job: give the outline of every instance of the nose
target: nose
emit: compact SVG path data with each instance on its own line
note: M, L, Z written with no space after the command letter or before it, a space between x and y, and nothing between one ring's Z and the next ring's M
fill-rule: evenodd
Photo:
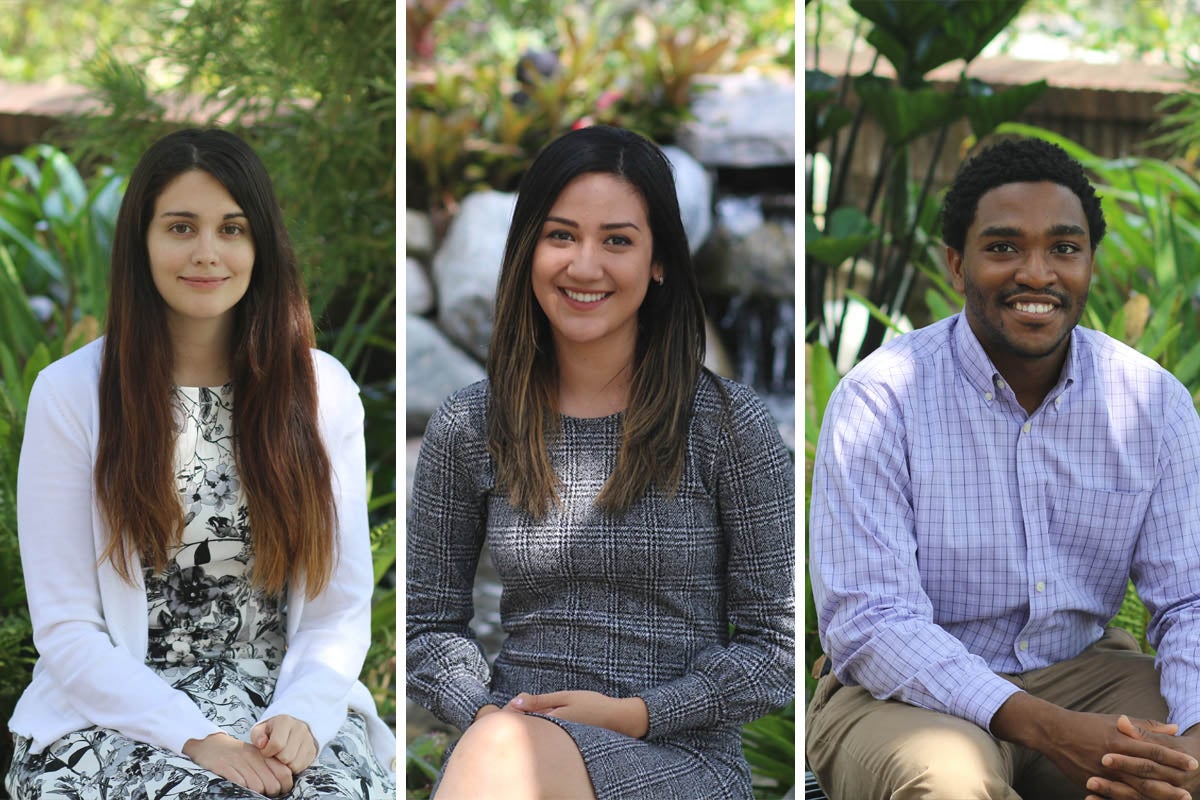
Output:
M218 259L216 245L213 235L208 233L201 233L194 239L194 246L191 259L194 264L201 265L213 265L217 263Z
M1055 284L1057 276L1047 254L1038 248L1034 248L1029 251L1028 257L1024 260L1015 277L1016 283L1034 288L1040 288Z
M590 244L586 243L576 249L572 259L567 268L566 272L569 277L582 282L597 280L603 276L602 253Z

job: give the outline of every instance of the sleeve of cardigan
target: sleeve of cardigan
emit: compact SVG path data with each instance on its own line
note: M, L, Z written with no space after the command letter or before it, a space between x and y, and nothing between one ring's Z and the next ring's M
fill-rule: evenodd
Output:
M406 530L407 548L407 626L406 671L408 697L444 721L463 730L470 725L479 708L491 701L489 690L491 671L481 648L468 626L474 610L472 592L477 565L485 534L486 500L473 476L472 467L486 449L468 423L466 409L457 409L454 396L447 400L429 421L417 463Z
M743 724L787 703L794 695L794 583L795 571L794 474L792 463L769 412L751 390L735 385L730 387L731 425L722 428L716 466L718 511L727 547L727 614L733 630L729 642L704 648L684 676L641 693L649 714L648 739L666 735L682 730Z
M32 389L18 471L18 535L35 644L41 662L68 703L92 724L117 730L127 736L180 754L188 738L202 739L219 730L183 692L175 690L125 648L114 644L102 608L97 564L99 560L93 528L93 468L88 405L95 402L95 384L71 379L78 375L53 366L39 376Z
M272 701L261 717L265 719L285 713L308 724L320 750L334 737L346 718L349 692L359 678L370 642L371 597L375 586L369 538L363 408L358 388L343 366L327 354L317 353L319 398L322 435L333 473L333 486L338 526L336 563L328 585L316 597L302 600L299 622L289 640ZM291 592L293 609L303 592Z

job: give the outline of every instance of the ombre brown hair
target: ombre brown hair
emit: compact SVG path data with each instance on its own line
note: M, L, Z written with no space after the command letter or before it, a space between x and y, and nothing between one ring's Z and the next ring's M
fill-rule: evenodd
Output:
M103 554L126 581L134 583L134 556L156 571L166 569L172 547L180 543L185 517L172 465L177 425L172 415L173 355L165 305L152 280L146 239L156 200L168 184L184 172L201 169L221 183L247 216L255 252L249 287L235 308L230 363L233 390L234 454L249 509L253 554L252 581L269 592L279 595L290 581L301 580L310 599L327 585L334 562L336 514L333 502L332 469L318 430L318 409L313 357L313 325L289 237L265 166L248 144L227 131L187 129L167 135L148 149L133 171L117 217L113 244L110 293L100 379L100 438L93 480L110 539Z
M596 505L612 514L625 510L653 485L672 492L682 475L691 405L705 352L703 309L678 204L671 164L659 147L632 131L596 125L570 132L544 147L522 178L507 241L498 285L494 326L487 362L489 382L488 449L498 468L497 481L513 506L540 517L557 498L558 480L549 461L547 442L559 432L555 352L549 321L535 298L531 278L533 254L549 211L564 188L575 178L590 173L612 174L632 186L644 200L653 242L652 261L662 267L663 283L651 282L638 315L638 332L629 402L622 421L622 439L615 468L596 498Z

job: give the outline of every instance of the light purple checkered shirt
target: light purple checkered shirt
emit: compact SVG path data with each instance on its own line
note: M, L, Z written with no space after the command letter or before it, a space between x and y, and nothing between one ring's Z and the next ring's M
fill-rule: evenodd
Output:
M1076 327L1060 380L1033 415L1025 413L960 314L895 340L866 359L841 381L826 411L815 463L810 526L810 565L822 643L844 685L861 685L878 698L891 698L970 720L987 729L994 713L1017 688L995 673L1020 673L1070 659L1096 640L1120 606L1129 576L1152 614L1147 638L1160 651L1161 691L1181 732L1200 721L1200 420L1185 387L1155 363L1103 334Z

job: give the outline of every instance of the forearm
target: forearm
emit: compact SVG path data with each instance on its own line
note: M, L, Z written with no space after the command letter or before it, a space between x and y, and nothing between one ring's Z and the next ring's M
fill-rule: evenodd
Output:
M990 731L998 739L1019 744L1044 754L1062 723L1064 709L1054 704L1023 691L1018 691L1007 699L991 718Z

